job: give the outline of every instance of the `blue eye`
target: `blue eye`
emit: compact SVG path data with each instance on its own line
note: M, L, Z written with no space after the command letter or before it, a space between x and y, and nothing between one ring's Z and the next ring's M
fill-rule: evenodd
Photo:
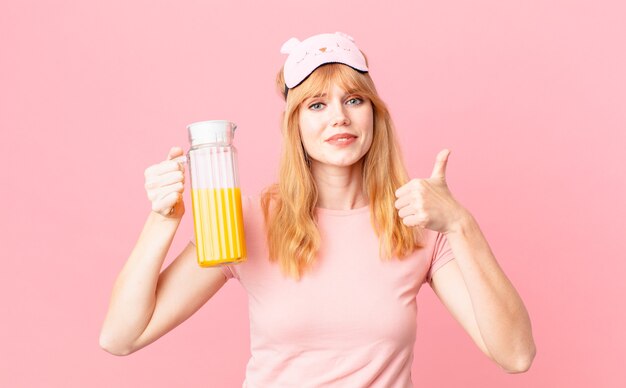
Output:
M309 109L314 110L321 110L323 108L323 104L318 102L319 103L314 103L309 106Z
M352 105L358 105L362 103L363 101L362 99L357 97L352 97L354 98L350 98L347 102L347 104Z

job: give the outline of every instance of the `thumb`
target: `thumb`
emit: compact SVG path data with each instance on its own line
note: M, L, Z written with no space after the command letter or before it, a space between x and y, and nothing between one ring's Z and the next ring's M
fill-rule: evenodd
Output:
M430 178L436 178L440 179L445 180L446 176L446 170L449 154L450 156L450 150L444 149L438 153L434 167Z
M182 148L178 147L175 146L170 149L168 153L167 160L170 160L182 154L183 152Z

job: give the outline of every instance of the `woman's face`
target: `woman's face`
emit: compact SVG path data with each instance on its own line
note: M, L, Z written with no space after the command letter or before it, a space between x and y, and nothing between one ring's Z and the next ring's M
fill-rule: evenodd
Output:
M311 161L311 167L322 165L328 165L340 167L352 166L360 160L367 152L371 146L373 134L373 108L370 100L357 94L350 94L335 84L333 84L328 94L312 97L303 101L299 108L299 124L302 141Z

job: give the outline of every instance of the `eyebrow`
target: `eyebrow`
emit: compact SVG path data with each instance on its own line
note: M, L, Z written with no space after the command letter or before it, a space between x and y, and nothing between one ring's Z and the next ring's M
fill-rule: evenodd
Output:
M307 100L312 99L323 97L327 96L327 93L318 93L318 94L308 97ZM360 94L356 89L353 89L345 91L345 95Z

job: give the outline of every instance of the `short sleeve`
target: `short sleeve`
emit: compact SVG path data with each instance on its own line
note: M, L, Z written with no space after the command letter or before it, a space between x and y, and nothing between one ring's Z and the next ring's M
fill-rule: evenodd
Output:
M434 246L433 253L431 260L431 265L427 275L426 281L429 283L432 281L432 277L435 272L444 265L450 261L454 259L454 256L446 236L441 233L437 233L437 235Z
M232 265L226 264L221 266L222 271L228 280L234 277L235 277L234 271Z

